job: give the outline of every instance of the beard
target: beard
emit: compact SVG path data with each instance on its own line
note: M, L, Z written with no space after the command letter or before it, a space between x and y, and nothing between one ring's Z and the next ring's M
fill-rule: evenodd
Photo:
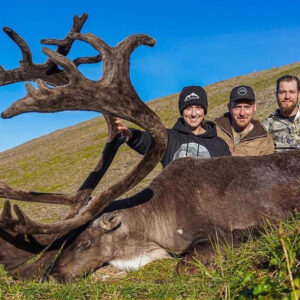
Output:
M291 115L291 114L294 110L297 105L297 103L293 103L293 101L289 106L285 105L282 105L284 104L280 102L278 103L280 110L281 114L285 117L287 117Z

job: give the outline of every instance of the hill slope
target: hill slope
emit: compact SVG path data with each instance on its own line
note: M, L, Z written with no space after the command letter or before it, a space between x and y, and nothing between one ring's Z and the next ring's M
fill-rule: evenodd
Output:
M75 191L93 168L97 161L106 140L107 129L103 117L99 117L94 119L50 134L26 143L13 149L0 153L0 180L5 182L15 187L46 192L60 192L64 193ZM205 87L209 98L209 105L207 119L213 119L227 110L226 105L228 101L230 90L235 86L243 84L252 86L256 94L258 110L255 118L262 120L276 108L275 92L276 79L285 74L300 76L300 62L292 64L246 75L219 82ZM120 150L113 164L96 191L103 190L129 171L129 170L141 157L125 145ZM166 127L171 127L178 116L178 94L174 94L148 102L149 106L161 117ZM22 207L37 219L47 221L61 218L65 213L65 208L38 204L22 203ZM157 173L162 169L158 166L149 176L129 193L135 192L148 184ZM4 204L1 200L0 207Z

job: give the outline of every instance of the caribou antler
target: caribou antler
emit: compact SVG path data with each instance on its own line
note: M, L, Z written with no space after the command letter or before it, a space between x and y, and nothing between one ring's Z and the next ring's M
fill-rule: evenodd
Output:
M91 34L71 33L67 39L77 39L87 42L100 52L103 60L103 77L97 81L88 80L78 70L76 64L58 52L47 49L42 49L53 63L63 67L65 76L70 80L67 84L53 88L49 87L44 80L37 80L38 88L34 89L29 83L26 84L27 90L27 95L15 103L2 113L2 117L7 118L26 112L53 112L65 110L91 110L101 112L110 116L117 116L137 124L146 130L152 135L154 142L154 147L147 153L136 167L122 180L92 199L84 209L79 209L87 200L89 193L85 193L77 203L72 214L73 218L51 224L40 224L33 221L21 211L19 207L15 205L14 209L17 215L17 219L12 217L10 205L6 202L0 221L1 227L19 233L33 234L42 233L54 233L72 230L95 218L107 205L138 183L152 170L159 161L166 147L166 131L158 116L142 102L131 84L129 74L129 60L131 52L141 44L152 46L156 43L151 37L143 34L130 36L113 48L109 46L102 40ZM39 199L43 203L47 197L58 204L57 195L36 195L32 198ZM69 196L61 195L64 203L74 205L74 201ZM3 184L2 189L3 194L9 190ZM47 42L58 44L57 40L48 40ZM21 192L17 191L18 199L22 198ZM78 211L78 215L74 216L74 211ZM101 162L102 170L106 169ZM10 196L15 191L10 190Z
M98 162L94 169L89 175L76 193L71 194L49 193L45 193L30 191L26 191L11 187L4 182L0 182L0 197L10 199L34 202L68 205L72 208L72 212L75 211L86 203L86 201L98 184L111 163L119 147L124 141L122 138L116 136L117 134L112 126L113 118L109 116L104 115L108 128L108 135L106 144Z
M0 85L4 85L21 81L42 79L48 83L55 86L68 83L69 80L64 71L59 69L57 65L52 61L48 59L44 64L34 64L32 61L32 56L30 48L24 40L14 31L8 27L4 27L3 30L20 48L22 55L22 59L20 62L20 67L12 70L6 70L0 65ZM73 44L74 40L67 35L64 39L60 40L51 39L47 39L40 41L44 44L51 45L56 45L58 46L56 51L62 55L66 56L69 52ZM81 17L75 16L73 21L73 25L69 33L79 33L87 19L87 14L83 14ZM74 62L76 66L85 63L95 63L101 61L101 54L93 57L83 57L75 59Z

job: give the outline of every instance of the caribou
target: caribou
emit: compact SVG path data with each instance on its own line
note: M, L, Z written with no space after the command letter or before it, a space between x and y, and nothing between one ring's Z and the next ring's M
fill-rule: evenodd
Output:
M259 228L269 219L277 218L285 219L300 206L300 151L280 153L258 157L224 157L205 159L181 158L170 163L148 187L131 197L122 199L122 195L139 183L159 162L164 152L167 140L166 129L159 118L139 97L131 83L129 75L129 63L131 52L140 45L154 46L156 40L145 34L131 35L112 48L95 35L79 33L88 16L84 14L79 17L75 16L71 30L64 39L47 39L40 41L47 45L57 45L57 50L43 49L48 58L44 64L33 64L29 45L15 32L6 26L4 30L19 47L23 57L18 68L11 70L0 69L0 85L23 81L36 81L37 88L26 82L27 94L4 111L1 116L7 119L26 112L56 112L66 110L91 110L103 113L108 129L107 142L96 166L76 192L68 194L44 193L21 190L0 182L0 197L6 198L0 218L0 262L13 278L46 280L51 276L61 282L71 281L78 277L96 270L107 264L126 270L136 269L155 260L170 257L174 254L183 256L176 267L178 272L190 271L196 259L207 264L213 256L213 241L218 238L239 241L247 231ZM125 141L116 133L112 123L115 116L135 123L151 134L155 145L144 155L139 163L121 180L99 194L92 193L109 167L119 148ZM17 204L13 205L13 214L9 199L70 206L70 211L62 221L49 224L38 223L23 212ZM71 61L67 56L75 40L85 41L100 53L94 57L81 57ZM95 63L102 60L103 66L102 78L95 81L85 78L77 68L81 63Z

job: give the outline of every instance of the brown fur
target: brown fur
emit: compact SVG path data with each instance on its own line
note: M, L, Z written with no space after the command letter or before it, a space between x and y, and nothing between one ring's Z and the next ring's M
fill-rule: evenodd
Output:
M54 268L47 270L60 280L71 280L78 276L95 270L104 264L122 260L129 261L140 255L140 257L150 255L149 261L167 257L167 253L184 254L184 259L177 265L177 271L193 270L191 261L196 259L206 263L212 258L212 252L208 242L216 237L239 239L245 232L262 226L267 218L278 218L285 219L300 206L300 151L280 153L259 157L224 157L198 160L191 158L178 159L167 166L158 177L154 179L148 188L130 198L113 201L88 227L84 226L54 241L48 252L31 264L23 264L45 247L51 238L40 235L29 236L22 239L20 235L14 236L1 231L0 248L0 262L4 264L7 271L15 277L30 278L41 278L48 268L62 243L68 240Z
M89 227L77 239L81 241L93 240L91 248L79 252L76 248L76 240L69 249L65 249L56 266L56 276L68 281L84 273L95 270L104 264L119 259L130 260L139 253L147 253L148 249L154 245L169 252L177 254L186 254L185 259L179 264L177 271L183 271L186 267L191 268L189 261L195 258L207 263L211 257L211 247L208 242L216 237L238 239L249 230L261 227L265 222L267 218L277 218L286 219L292 212L300 207L300 151L295 152L275 154L259 157L225 157L202 160L187 158L176 160L166 167L158 177L154 179L147 189L130 198L113 202L105 211L103 215L118 211L121 216L119 225L111 231L105 231ZM182 231L181 235L178 229Z

